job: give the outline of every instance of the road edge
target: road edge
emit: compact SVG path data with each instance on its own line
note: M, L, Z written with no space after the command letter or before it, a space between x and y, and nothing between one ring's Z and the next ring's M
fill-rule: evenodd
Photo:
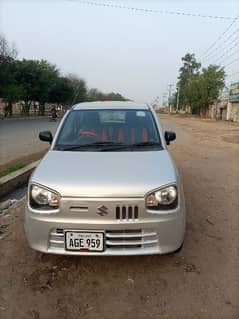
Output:
M31 174L38 164L40 160L33 162L18 170L14 172L0 178L0 198L10 193L16 189L17 188L27 183L28 180Z

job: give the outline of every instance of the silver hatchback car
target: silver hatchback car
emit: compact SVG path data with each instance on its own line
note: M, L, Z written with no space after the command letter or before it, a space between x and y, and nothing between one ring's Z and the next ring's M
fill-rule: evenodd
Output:
M182 246L185 230L185 206L183 190L178 174L167 149L166 145L176 138L175 133L170 131L163 132L157 116L152 108L147 105L140 105L133 102L93 102L76 104L65 115L61 122L53 139L51 132L45 131L39 134L40 140L50 142L51 147L32 175L29 182L25 219L25 229L28 242L33 249L47 253L71 255L119 255L162 254L176 251Z

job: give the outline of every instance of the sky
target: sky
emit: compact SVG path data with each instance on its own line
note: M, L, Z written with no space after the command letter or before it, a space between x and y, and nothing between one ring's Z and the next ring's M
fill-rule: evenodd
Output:
M85 79L89 88L95 87L105 92L115 91L120 93L126 97L140 102L151 102L158 98L161 103L163 97L168 91L168 85L173 84L175 89L177 81L178 71L182 63L181 59L187 52L194 53L204 67L221 59L224 65L235 60L239 55L239 46L235 45L239 42L239 19L235 21L233 25L211 49L209 58L205 59L207 50L228 27L234 21L230 19L217 19L171 14L165 13L165 11L227 17L234 18L239 14L239 0L123 0L119 1L99 0L86 1L74 0L0 0L0 33L4 35L9 43L14 43L18 51L18 59L45 59L57 66L63 75L74 74ZM92 2L156 10L152 12L140 11L93 5ZM228 74L239 72L239 59L226 68ZM226 81L239 80L239 73L230 77ZM229 40L224 44L222 43L230 36Z

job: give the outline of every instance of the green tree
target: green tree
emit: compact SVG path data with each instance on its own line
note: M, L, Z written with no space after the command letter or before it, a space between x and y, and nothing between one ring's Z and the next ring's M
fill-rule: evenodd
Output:
M89 90L87 94L87 101L95 101L99 100L99 97L101 93L98 89L94 88L93 88Z
M55 66L44 60L27 60L23 59L22 61L18 61L17 68L16 80L21 83L24 89L24 96L21 98L24 100L23 109L23 113L28 114L31 106L36 101L38 101L40 105L39 114L43 115L45 111L45 103L49 101L51 91L56 84L58 80L59 76L59 72Z
M48 102L51 89L55 84L58 79L59 75L59 72L55 65L53 65L48 62L44 60L41 60L40 63L39 78L39 82L36 92L37 90L37 95L40 107L39 112L40 115L44 115L45 111L45 103Z
M205 115L209 105L216 99L218 98L220 92L225 85L225 70L215 65L211 65L207 68L203 68L201 74L195 75L192 77L188 85L188 100L191 106L195 107L199 109L201 115Z
M23 113L28 115L32 105L35 106L37 101L39 104L39 114L44 114L46 102L73 104L86 101L107 100L115 100L122 101L126 100L121 94L113 92L109 93L104 93L96 89L91 89L88 91L85 80L74 75L70 75L67 77L62 77L55 65L53 65L44 60L16 60L17 53L15 48L10 46L9 45L4 37L0 35L0 97L5 98L8 106L6 110L6 114L12 114L12 104L20 100L22 101L22 113Z
M16 63L15 59L17 55L17 52L14 46L10 46L4 36L0 34L0 97L4 98L7 102L7 105L5 109L5 116L12 115L12 104L22 97L24 91L22 85L17 82L15 77L16 73Z
M89 101L126 101L128 100L121 95L122 94L112 92L110 93L103 93L97 89L95 88L88 90L87 99Z
M72 96L71 103L72 105L78 103L83 102L87 100L87 91L88 91L86 83L84 79L79 78L75 75L72 75L72 74L68 76L69 81L72 88L73 95Z
M16 59L17 55L17 51L14 45L10 46L7 41L5 37L1 34L0 35L0 65L1 65L5 62L13 61Z
M17 84L13 82L8 84L4 85L3 90L4 97L7 101L7 105L4 111L5 115L5 117L10 116L12 116L12 107L15 102L19 101L24 94L24 88L21 86ZM1 93L1 89L0 91Z
M106 100L115 101L124 101L128 100L124 98L121 94L113 92L109 93L105 95Z
M73 89L71 81L68 78L64 77L59 77L54 84L51 89L49 94L49 98L48 102L50 102L60 104L70 104L73 96L74 96L74 89Z
M188 99L189 93L189 88L188 86L190 81L194 76L199 74L199 71L201 67L201 63L197 62L194 54L187 53L183 58L182 56L183 65L179 70L179 74L177 86L180 88L180 96L179 105L180 107L188 105L189 101Z

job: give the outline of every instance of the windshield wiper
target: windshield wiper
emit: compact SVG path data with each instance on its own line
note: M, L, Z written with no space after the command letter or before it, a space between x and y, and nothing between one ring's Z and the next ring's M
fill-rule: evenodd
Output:
M67 147L60 147L60 150L64 151L68 151L82 149L86 148L97 147L114 146L118 147L122 145L122 143L118 143L107 141L105 142L96 142L84 144L79 145L75 145Z
M114 142L108 141L102 142L98 141L100 142L96 142L79 145L74 145L67 147L59 147L59 150L66 151L83 150L87 150L92 148L96 148L98 152L99 151L105 151L118 150L132 148L138 148L150 146L154 146L161 147L161 144L160 144L156 142L143 142L132 144L125 144L118 142Z
M137 147L150 146L156 146L161 147L161 144L157 143L159 142L154 142L152 141L150 142L144 142L136 143L129 146L133 147Z
M160 144L157 142L139 142L141 143L129 144L121 144L117 145L117 144L112 146L106 147L108 148L101 149L101 151L105 151L116 150L127 149L140 148L149 146L153 147L156 146L162 148L161 144Z

